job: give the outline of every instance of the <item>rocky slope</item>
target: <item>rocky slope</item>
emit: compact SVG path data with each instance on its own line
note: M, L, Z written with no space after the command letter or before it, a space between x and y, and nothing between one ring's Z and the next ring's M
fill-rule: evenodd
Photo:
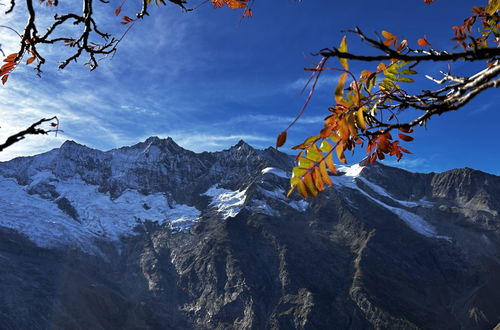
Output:
M214 153L194 153L177 146L173 140L153 137L142 143L106 152L91 149L70 141L47 153L0 163L0 329L493 329L500 321L500 177L469 169L457 169L443 173L420 174L380 165L344 167L340 175L333 177L335 185L313 200L303 201L297 196L287 199L283 194L288 188L287 174L292 166L291 158L272 149L256 150L242 141L230 149Z

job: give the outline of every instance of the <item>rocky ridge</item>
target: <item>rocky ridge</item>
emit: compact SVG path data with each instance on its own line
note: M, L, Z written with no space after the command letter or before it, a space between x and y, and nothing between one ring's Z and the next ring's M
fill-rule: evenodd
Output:
M342 168L340 175L331 177L335 185L313 200L302 201L297 195L285 198L292 161L290 157L273 149L257 150L242 141L227 150L213 153L194 153L180 147L171 139L152 137L136 145L103 152L69 141L59 148L37 156L19 158L0 164L0 301L0 328L9 329L340 329L492 329L500 320L500 203L500 177L469 169L458 169L441 173L419 174L377 164L366 166L356 165Z

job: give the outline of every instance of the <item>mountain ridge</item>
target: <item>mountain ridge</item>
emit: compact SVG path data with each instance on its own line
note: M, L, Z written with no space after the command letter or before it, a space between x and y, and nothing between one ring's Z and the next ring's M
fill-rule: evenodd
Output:
M500 204L500 177L468 169L457 169L440 173L415 173L381 164L340 166L338 175L331 177L334 185L314 199L303 200L296 193L285 199L294 158L271 148L259 151L242 141L228 149L212 153L195 153L179 147L173 140L152 137L132 146L102 152L70 141L44 154L0 163L0 291L0 323L6 329L138 329L356 329L447 328L490 329L500 322Z

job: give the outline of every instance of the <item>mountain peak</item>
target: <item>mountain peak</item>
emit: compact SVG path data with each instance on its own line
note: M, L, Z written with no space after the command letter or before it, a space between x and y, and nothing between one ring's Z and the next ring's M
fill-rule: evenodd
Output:
M61 146L59 149L63 152L72 153L73 153L77 150L88 150L92 149L90 148L85 145L78 143L73 140L66 140Z
M233 149L253 150L254 148L243 140L241 139L240 139L237 144L230 148Z

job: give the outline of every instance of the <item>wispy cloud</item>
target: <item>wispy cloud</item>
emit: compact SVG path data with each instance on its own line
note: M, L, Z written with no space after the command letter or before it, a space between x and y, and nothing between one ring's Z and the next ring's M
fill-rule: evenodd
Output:
M383 161L383 164L390 166L402 168L414 172L419 172L421 173L436 172L441 170L435 166L436 162L432 161L435 157L430 155L426 158L414 158L412 159L404 158L398 162L397 160L391 158Z
M341 74L332 74L322 73L315 88L317 90L322 90L330 88L330 89L335 87ZM301 77L289 83L286 87L288 90L299 93L305 87L309 80L309 77ZM307 92L311 89L314 80L312 80L304 91Z
M223 123L228 125L233 124L238 124L242 123L262 125L268 125L272 126L279 125L286 125L291 123L296 117L286 116L271 115L261 114L248 114L234 117ZM322 116L307 116L305 115L296 122L297 125L316 124L321 124L325 118Z

